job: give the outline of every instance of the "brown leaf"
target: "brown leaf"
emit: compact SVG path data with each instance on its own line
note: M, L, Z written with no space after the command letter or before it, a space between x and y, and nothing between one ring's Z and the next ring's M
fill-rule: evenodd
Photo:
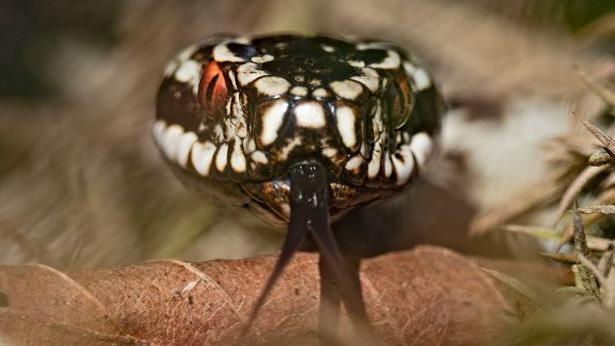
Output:
M274 263L274 256L244 260L222 260L200 263L190 263L173 260L153 261L138 265L113 268L88 268L64 274L42 265L0 266L0 289L8 298L8 307L0 308L0 333L9 340L31 344L231 344L237 341L247 315ZM361 281L370 319L382 341L393 344L450 345L484 344L494 340L506 321L505 315L513 310L511 302L499 291L497 283L473 262L444 248L420 247L415 250L390 254L365 261L362 267ZM317 257L312 254L298 254L265 304L248 336L252 342L268 342L314 336L317 324L318 292ZM344 317L341 330L350 331L348 319Z

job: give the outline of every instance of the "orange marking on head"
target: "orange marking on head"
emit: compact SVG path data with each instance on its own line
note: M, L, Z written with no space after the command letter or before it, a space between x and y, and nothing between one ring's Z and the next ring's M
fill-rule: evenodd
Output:
M223 112L228 95L228 91L223 72L219 64L214 61L211 61L205 65L199 88L199 100L201 104L208 112L213 113Z

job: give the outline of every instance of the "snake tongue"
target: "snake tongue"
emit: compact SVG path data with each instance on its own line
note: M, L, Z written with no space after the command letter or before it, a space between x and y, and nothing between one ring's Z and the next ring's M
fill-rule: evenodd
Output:
M318 161L305 161L293 165L290 169L290 199L291 215L287 234L281 252L271 273L260 295L253 306L242 335L246 335L269 294L307 235L311 234L318 246L321 256L330 272L336 277L343 291L348 292L354 291L352 287L348 287L353 280L344 263L344 259L338 247L331 231L329 220L328 193L328 186L326 170Z

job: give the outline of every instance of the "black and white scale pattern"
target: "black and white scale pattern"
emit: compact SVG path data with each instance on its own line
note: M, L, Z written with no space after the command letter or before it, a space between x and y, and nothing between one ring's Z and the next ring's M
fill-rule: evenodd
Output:
M385 42L347 40L318 36L281 35L262 37L216 37L185 49L167 66L157 101L157 119L153 128L155 142L179 175L200 186L235 200L236 204L245 205L271 212L283 221L289 218L287 168L300 159L318 159L328 168L331 185L331 203L333 216L397 190L408 183L424 166L433 152L444 104L428 73L416 59L400 48Z

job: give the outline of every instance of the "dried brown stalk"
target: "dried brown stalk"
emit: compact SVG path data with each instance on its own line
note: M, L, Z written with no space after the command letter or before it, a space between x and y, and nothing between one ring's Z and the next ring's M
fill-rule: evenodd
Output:
M587 258L590 253L586 240L585 232L582 220L580 214L576 210L573 214L573 220L574 230L573 234L574 246L577 253L577 261L581 264L579 267L579 272L584 288L595 297L600 300L601 298L600 290L598 286L597 279L592 272L591 268L589 268L582 264L580 258L583 257Z

